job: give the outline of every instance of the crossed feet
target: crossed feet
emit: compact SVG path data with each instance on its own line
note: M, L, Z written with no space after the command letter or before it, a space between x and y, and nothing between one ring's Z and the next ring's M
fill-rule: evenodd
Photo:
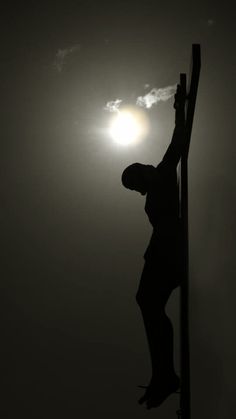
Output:
M150 408L158 407L173 393L177 392L180 386L180 380L178 376L174 375L171 379L167 380L166 379L162 382L155 382L151 381L150 386L146 387L146 391L144 395L139 400L139 404L144 404L142 403L146 402L147 409L152 409Z

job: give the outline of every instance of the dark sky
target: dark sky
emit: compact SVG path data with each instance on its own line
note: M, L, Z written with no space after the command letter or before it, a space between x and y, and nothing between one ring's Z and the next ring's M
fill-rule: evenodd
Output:
M128 164L138 161L155 165L160 161L172 135L174 119L173 100L158 105L147 111L151 126L149 136L139 145L126 147L118 146L105 133L111 115L103 110L107 101L120 98L127 104L133 104L137 96L144 94L144 86L161 87L178 83L179 72L189 72L191 43L202 43L202 67L189 160L190 252L190 301L192 404L192 419L230 419L236 414L235 391L236 364L235 309L235 277L236 189L235 166L235 15L233 2L147 1L71 1L62 2L7 2L0 6L1 56L0 72L1 100L1 213L2 267L1 284L4 310L2 340L3 381L6 392L1 408L3 418L89 418L100 417L106 419L156 417L167 419L174 417L178 404L177 396L173 396L159 409L148 412L137 404L140 392L136 385L148 383L150 371L149 359L141 316L134 299L143 263L143 256L151 231L143 209L144 198L121 187L120 174ZM168 309L178 332L178 290L169 301ZM176 336L176 359L178 359L178 336Z

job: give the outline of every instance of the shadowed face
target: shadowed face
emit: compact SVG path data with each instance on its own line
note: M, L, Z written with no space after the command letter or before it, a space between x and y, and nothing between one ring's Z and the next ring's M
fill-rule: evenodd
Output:
M122 184L127 188L131 190L134 190L144 195L147 193L148 187L148 170L149 166L143 165L139 163L134 163L126 168L123 173L122 176Z

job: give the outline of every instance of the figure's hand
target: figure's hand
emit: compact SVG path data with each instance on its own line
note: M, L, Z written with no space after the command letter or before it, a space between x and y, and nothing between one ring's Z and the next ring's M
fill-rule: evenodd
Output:
M176 93L174 97L175 97L174 105L173 105L176 110L183 109L185 104L186 97L185 93L179 84L178 83Z

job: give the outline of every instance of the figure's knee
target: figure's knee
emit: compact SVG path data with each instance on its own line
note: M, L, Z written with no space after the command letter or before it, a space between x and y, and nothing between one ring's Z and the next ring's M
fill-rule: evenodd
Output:
M136 301L142 312L153 314L156 317L164 315L165 311L165 307L163 302L157 297L152 294L146 293L139 291L138 291L136 295Z
M136 298L136 302L140 307L142 304L143 299L139 291L136 293L135 300Z
M148 297L145 293L140 291L139 289L138 292L136 294L136 301L137 303L141 309L145 308L148 304Z

